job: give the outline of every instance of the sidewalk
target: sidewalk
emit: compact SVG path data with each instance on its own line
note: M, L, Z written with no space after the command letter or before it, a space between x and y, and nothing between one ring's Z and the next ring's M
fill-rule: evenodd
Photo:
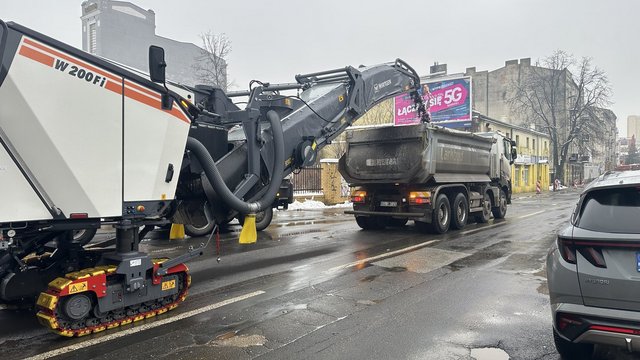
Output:
M561 190L557 190L556 192L550 191L543 191L539 194L536 194L536 192L532 192L516 193L512 194L512 200L524 199L528 198L541 197L546 197L550 196L554 194L562 193L575 192L581 192L583 188L579 187L580 188L574 188L568 187Z

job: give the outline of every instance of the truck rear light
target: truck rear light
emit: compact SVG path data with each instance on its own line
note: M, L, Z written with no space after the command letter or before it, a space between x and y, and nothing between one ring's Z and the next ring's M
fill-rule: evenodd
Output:
M353 193L351 198L353 203L365 203L366 197L366 191L358 190Z
M409 195L409 204L411 205L415 205L430 204L431 193L427 191L425 192L410 192Z
M71 219L83 219L88 218L88 214L86 213L71 213L69 217Z
M576 251L575 247L571 241L565 240L559 237L557 241L558 243L558 248L561 255L563 259L569 263L576 264Z

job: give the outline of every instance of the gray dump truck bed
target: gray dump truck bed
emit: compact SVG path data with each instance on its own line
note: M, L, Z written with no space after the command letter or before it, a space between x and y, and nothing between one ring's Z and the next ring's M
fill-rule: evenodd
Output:
M479 136L471 133L448 129L430 124L418 124L407 126L390 126L349 130L346 135L347 143L347 150L344 156L340 159L339 170L347 182L353 185L368 183L425 183L431 180L439 183L454 182L490 182L490 155L493 139Z

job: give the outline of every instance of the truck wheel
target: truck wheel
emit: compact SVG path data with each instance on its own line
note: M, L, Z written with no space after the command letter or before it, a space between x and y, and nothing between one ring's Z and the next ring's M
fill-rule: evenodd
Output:
M475 216L475 219L477 223L487 223L490 219L492 210L491 209L492 205L489 193L485 191L483 201L483 209L481 213Z
M455 229L460 230L464 228L467 222L469 210L468 206L468 202L466 196L462 193L458 193L455 198L451 206L452 212L451 226Z
M191 237L203 236L211 233L215 225L215 221L213 220L201 226L190 224L184 224L185 234ZM210 212L210 208L208 202L205 202L203 206L203 210L205 214L205 218L212 218Z
M441 194L436 198L435 206L433 211L432 228L435 233L440 234L446 233L449 229L451 221L451 210L450 203L446 194Z
M213 230L214 226L214 221L211 221L205 225L200 227L190 224L185 224L184 226L185 234L191 237L195 237L202 236L209 234Z
M402 227L406 225L408 221L408 218L399 218L401 219L395 218L388 218L387 221L387 225L391 227Z
M73 230L73 242L81 246L85 245L91 241L95 235L97 231L98 230L94 228L91 228L87 229Z
M362 216L355 216L356 223L364 230L379 230L385 228L385 223L383 218L376 217Z
M273 208L269 207L261 212L256 213L256 230L261 231L267 228L270 224L272 220L273 216ZM244 221L244 214L239 214L237 218L240 224L243 225Z
M502 219L506 216L507 208L507 202L506 195L503 189L500 189L499 199L497 207L492 208L492 212L494 216L494 218L498 219Z

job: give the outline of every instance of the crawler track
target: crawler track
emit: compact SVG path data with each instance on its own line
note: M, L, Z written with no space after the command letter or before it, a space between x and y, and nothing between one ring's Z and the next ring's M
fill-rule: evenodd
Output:
M177 293L119 309L102 313L96 310L97 308L95 299L100 293L105 294L106 284L110 281L117 281L116 266L111 265L94 267L67 274L50 282L46 291L41 293L37 301L38 312L37 317L40 323L57 334L68 337L77 337L99 332L153 317L164 313L175 308L186 298L191 279L186 266L182 264L174 268L173 275L178 275L177 284L172 284L178 287ZM66 315L62 308L66 301L71 301L76 294L84 294L83 299L90 299L93 310L86 316L75 319ZM165 287L161 278L157 278L153 286ZM160 263L164 260L154 260L154 271Z

